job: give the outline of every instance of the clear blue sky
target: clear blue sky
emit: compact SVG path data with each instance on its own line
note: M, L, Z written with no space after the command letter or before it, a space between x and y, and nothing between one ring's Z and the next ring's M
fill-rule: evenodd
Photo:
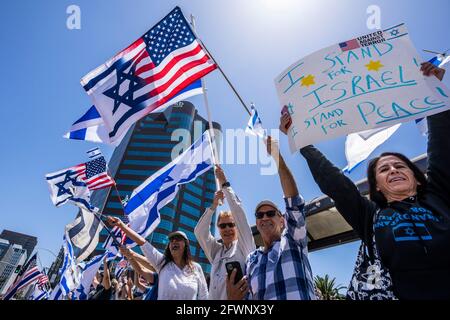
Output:
M279 107L273 80L278 74L298 59L321 48L371 32L366 25L368 5L374 4L380 6L382 29L405 21L417 49L445 50L450 48L448 33L448 15L450 4L447 0L422 2L410 1L373 1L223 0L151 1L147 0L31 1L17 0L2 3L0 14L0 28L2 72L1 82L2 100L0 115L2 130L0 167L2 206L0 217L0 227L37 236L39 248L45 248L57 253L61 244L64 226L75 218L76 210L70 204L56 209L50 201L44 174L86 161L85 152L96 144L66 140L61 137L71 125L92 103L78 82L86 74L135 40L178 4L188 18L191 13L196 16L198 34L239 91L246 102L254 101L266 128L278 128ZM259 200L267 197L282 204L281 190L277 176L259 176L259 165L226 165L224 169L249 213ZM213 119L221 123L223 128L244 128L248 117L220 74L216 71L206 77ZM314 274L322 275L326 273L337 278L337 282L347 285L354 265L357 243L353 243L310 254ZM412 157L425 153L426 142L412 123L403 126L388 142L375 151L396 150ZM303 196L308 200L321 195L303 160L298 154L289 155L286 139L281 138L282 151L295 176ZM339 167L345 167L344 137L317 145ZM67 30L66 25L66 8L73 3L81 8L81 30ZM48 267L53 260L52 254L39 249L43 265ZM356 181L364 177L365 163L350 175ZM191 100L206 118L202 97ZM105 145L99 145L108 159L114 149ZM432 56L421 52L424 59ZM253 215L249 214L249 219L254 224Z

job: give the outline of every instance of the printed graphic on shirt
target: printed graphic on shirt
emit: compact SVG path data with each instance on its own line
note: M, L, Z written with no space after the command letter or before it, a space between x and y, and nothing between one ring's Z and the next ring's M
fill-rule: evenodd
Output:
M415 225L412 223L400 223L392 229L394 236L395 241L399 242L400 241L417 241L421 239L424 240L432 240L432 237L425 225L422 223L416 223Z
M375 229L389 228L393 231L394 240L398 242L405 241L432 240L432 236L426 227L425 222L431 221L440 223L439 217L434 216L432 212L425 208L421 207L412 207L406 212L402 213L395 211L391 214L385 211L383 214L379 216L375 225Z

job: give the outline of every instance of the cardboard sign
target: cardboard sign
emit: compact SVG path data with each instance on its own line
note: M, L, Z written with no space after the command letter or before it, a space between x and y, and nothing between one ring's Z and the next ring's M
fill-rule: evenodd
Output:
M447 110L450 106L448 89L433 76L425 77L420 70L421 60L409 37L404 23L383 31L379 31L326 48L310 55L293 64L274 80L282 107L286 105L292 117L292 123L288 134L292 153L304 146L351 133L381 127L386 127L420 118Z

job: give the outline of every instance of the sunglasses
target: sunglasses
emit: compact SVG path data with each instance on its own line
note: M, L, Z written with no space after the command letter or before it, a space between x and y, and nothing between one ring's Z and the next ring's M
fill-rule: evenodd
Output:
M274 217L277 213L277 211L275 210L271 210L267 211L264 211L266 212L260 211L255 213L256 218L258 219L262 219L264 216L265 215L269 218L270 218Z
M236 224L234 223L222 223L217 226L221 229L225 229L228 225L229 228L232 228L236 226Z

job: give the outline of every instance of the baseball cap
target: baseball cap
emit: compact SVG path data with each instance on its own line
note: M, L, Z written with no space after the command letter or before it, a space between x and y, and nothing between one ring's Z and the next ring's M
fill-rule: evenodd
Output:
M188 237L187 236L184 232L180 231L176 231L171 233L168 235L169 240L170 239L175 236L178 235L183 237L184 239L189 241Z
M260 202L259 202L256 207L255 210L256 213L259 209L261 207L265 205L266 205L270 206L274 208L283 215L284 214L275 203L269 200L264 200Z

